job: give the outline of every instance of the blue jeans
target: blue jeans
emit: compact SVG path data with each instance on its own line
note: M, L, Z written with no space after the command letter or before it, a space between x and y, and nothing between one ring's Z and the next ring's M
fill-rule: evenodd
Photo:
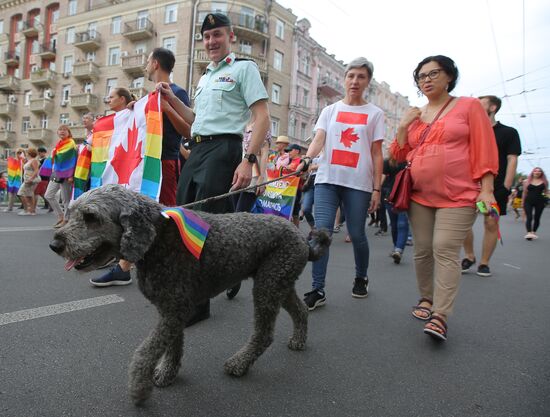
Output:
M310 189L303 193L302 206L302 210L305 218L308 223L311 227L315 227L315 223L313 213L314 196L315 188L314 184Z
M402 253L404 250L409 234L409 228L408 217L406 212L394 213L391 205L387 203L384 203L391 223L391 230L394 249Z
M314 212L316 227L320 229L326 229L332 234L337 209L342 201L349 234L353 245L356 273L356 278L366 278L369 261L369 248L365 228L368 210L371 198L371 193L337 185L323 184L315 184L315 201ZM313 282L312 287L317 290L324 290L325 280L329 256L329 249L319 261L313 262L312 273Z

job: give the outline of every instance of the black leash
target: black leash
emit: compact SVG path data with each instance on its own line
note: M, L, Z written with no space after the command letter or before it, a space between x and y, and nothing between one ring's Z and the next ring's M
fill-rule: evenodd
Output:
M244 188L232 191L216 196L211 197L191 203L186 204L180 207L187 208L192 207L199 204L207 203L229 197L230 196L251 190L255 190L257 188L289 177L294 176L303 172L304 171L298 170L292 173L279 177L275 178L271 180L258 184Z

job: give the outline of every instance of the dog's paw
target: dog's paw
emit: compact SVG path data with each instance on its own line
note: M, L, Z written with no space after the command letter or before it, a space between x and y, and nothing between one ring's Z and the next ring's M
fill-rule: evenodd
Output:
M166 387L172 384L176 378L178 371L170 368L169 369L165 368L155 368L153 375L153 381L154 385L160 388Z
M239 357L233 356L226 361L224 365L224 371L229 375L233 376L240 377L244 375L248 372L249 365L246 361Z
M135 406L142 406L145 402L151 395L153 387L152 384L141 384L137 386L130 386L130 396Z
M305 340L299 340L294 338L290 338L288 344L288 348L295 351L302 351L306 349L306 344Z

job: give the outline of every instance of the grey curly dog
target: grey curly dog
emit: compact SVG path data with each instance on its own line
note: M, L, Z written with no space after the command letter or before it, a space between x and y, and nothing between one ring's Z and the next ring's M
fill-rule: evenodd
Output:
M160 316L158 324L136 350L129 368L129 391L135 404L141 404L152 394L153 385L163 387L173 383L179 370L183 353L183 330L194 311L195 306L248 278L253 278L254 332L246 344L224 363L225 372L234 376L243 376L255 361L272 343L276 317L282 305L292 318L294 329L287 347L293 350L304 350L307 334L307 309L295 292L295 283L309 260L317 260L331 243L327 231L316 232L309 243L291 222L275 216L243 213L227 214L196 213L211 226L199 261L184 246L175 223L161 215L162 206L151 199L116 185L107 185L84 194L70 206L70 221L56 232L49 247L67 260L66 267L84 271L97 269L115 256L135 263L140 292L158 309Z

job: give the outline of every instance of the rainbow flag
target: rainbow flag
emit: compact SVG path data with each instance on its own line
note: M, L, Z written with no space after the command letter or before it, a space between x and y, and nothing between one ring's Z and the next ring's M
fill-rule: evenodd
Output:
M157 200L160 194L162 167L161 157L162 151L162 138L163 132L162 119L162 113L160 107L160 94L154 92L150 93L145 107L146 121L145 152L144 157L142 183L141 186L141 193Z
M195 258L199 259L210 228L210 225L203 220L196 214L192 211L181 207L171 207L163 210L162 213L166 216L170 217L176 224L179 230L183 242L185 246Z
M252 213L269 214L280 216L290 220L293 209L300 180L299 176L292 176L272 183L267 185L263 194L257 198L255 204L252 209ZM268 181L280 177L280 171L276 169L267 169L267 177Z
M53 158L50 157L46 158L41 166L39 171L39 175L45 177L51 177L52 173L52 159Z
M73 177L76 164L77 156L76 144L72 138L65 138L67 139L60 140L52 153L53 165L53 170L58 178L68 178Z
M21 181L22 169L20 160L12 157L8 157L7 165L8 175L8 193L17 193L21 185Z
M91 188L96 188L102 185L101 180L107 161L108 161L110 141L114 131L114 120L116 113L114 113L96 120L94 126L92 140L92 149L90 175Z
M72 199L75 200L88 190L88 181L90 172L91 158L92 152L88 148L88 146L84 144L85 145L80 145L81 147L78 157L74 174L73 193Z

